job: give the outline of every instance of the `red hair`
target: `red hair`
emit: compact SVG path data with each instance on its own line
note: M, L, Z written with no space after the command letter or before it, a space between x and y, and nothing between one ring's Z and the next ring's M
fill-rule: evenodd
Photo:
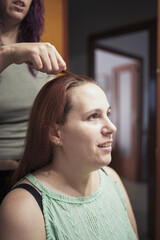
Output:
M99 84L91 79L85 76L69 74L65 74L67 75L62 75L50 81L44 85L38 94L34 102L31 112L27 134L26 139L26 143L23 156L19 166L15 173L13 177L13 183L26 175L27 173L32 172L48 164L52 160L54 159L54 150L53 143L50 142L49 135L50 128L54 128L55 124L64 124L68 113L71 108L71 102L69 96L69 89L88 83L93 83L97 85Z

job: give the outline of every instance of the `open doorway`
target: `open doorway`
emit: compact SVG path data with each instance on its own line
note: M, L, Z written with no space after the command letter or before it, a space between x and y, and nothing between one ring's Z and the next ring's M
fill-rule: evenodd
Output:
M118 172L122 179L130 197L137 221L140 239L150 240L154 240L155 218L155 157L156 121L156 103L156 79L156 21L154 20L149 22L111 31L109 32L90 36L90 47L89 74L93 76L104 88L107 92L108 97L112 107L113 119L118 128L118 133L115 139L115 143L113 149L113 157L112 166Z
M145 171L141 169L142 165L141 158L141 125L142 98L141 100L142 92L142 59L138 57L125 55L125 53L119 52L118 53L114 52L108 48L103 48L96 46L94 54L95 62L95 80L102 86L106 93L109 101L112 107L112 120L117 127L116 137L114 141L114 161L111 162L114 168L119 174L121 177L125 177L129 180L134 181L142 179Z

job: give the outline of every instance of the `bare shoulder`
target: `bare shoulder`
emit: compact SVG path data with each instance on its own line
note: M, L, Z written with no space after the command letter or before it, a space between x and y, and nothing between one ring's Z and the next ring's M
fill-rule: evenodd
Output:
M115 182L122 187L122 185L123 185L121 180L117 172L112 168L108 166L104 167L103 168L109 177Z
M128 199L129 201L128 195L124 186L121 180L121 179L116 171L110 167L107 166L103 168L107 174L119 187L123 193L125 198L127 204Z
M23 189L18 188L11 191L5 198L2 203L0 207L0 239L3 240L19 240L21 239L26 240L30 239L30 240L34 239L35 240L46 240L45 231L43 216L39 207L33 196L30 193Z
M118 174L113 168L107 166L103 168L106 172L109 177L117 184L122 192L123 192L126 202L126 204L128 200L129 200L127 192L125 188L119 175Z
M110 167L106 166L107 167L103 167L103 168L106 172L109 177L118 185L122 192L123 192L126 204L127 213L133 228L136 234L137 238L138 239L139 239L138 235L137 226L135 218L131 204L126 190L121 180L121 179L115 170Z

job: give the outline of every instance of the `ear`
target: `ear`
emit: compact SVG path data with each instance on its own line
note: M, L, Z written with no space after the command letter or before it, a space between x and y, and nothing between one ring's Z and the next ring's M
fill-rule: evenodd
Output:
M61 138L61 133L60 128L58 124L56 124L55 127L51 128L50 129L49 134L49 138L52 143L58 146L61 146L62 145Z

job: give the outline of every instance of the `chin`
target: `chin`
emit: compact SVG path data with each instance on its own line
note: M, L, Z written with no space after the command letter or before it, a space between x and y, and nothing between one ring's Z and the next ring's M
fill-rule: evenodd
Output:
M111 161L112 160L108 161L104 164L104 166L108 166L111 162Z
M112 159L111 156L108 156L107 159L104 160L104 166L108 166L111 162Z
M99 168L101 168L107 166L111 163L111 158L109 158L104 160L99 164Z
M19 12L12 12L11 17L15 20L13 21L17 21L17 23L19 23L24 19L26 14Z

